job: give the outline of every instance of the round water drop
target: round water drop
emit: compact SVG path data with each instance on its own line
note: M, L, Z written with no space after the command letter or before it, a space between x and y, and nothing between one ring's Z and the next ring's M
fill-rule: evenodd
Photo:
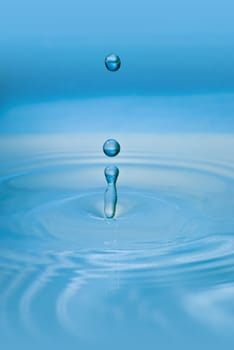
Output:
M105 59L105 64L106 68L110 71L114 71L112 72L118 71L121 65L121 62L120 57L114 54L112 54L108 55Z
M117 155L120 151L120 144L114 139L109 139L104 143L103 148L103 152L109 157L113 157Z

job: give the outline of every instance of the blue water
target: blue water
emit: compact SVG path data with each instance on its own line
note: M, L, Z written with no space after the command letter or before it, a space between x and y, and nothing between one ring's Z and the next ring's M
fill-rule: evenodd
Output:
M104 152L106 156L111 157L115 157L120 151L120 146L118 142L114 139L109 139L105 141L103 145L103 152Z
M107 183L107 185L104 197L104 214L106 218L112 218L115 216L117 204L117 200L118 198L116 184L119 175L119 171L118 167L111 165L112 166L107 166L104 171L105 176Z
M234 348L234 81L234 49L233 0L152 1L134 2L121 0L114 4L106 0L69 1L41 0L2 0L0 14L0 318L0 348L4 350L59 349L124 349L199 349L230 350ZM111 189L113 219L107 219L105 213L105 192L108 188L103 169L112 169L113 164L120 169L116 188ZM105 157L102 143L111 138L117 139L122 149L116 158ZM122 60L119 72L110 72L105 66L105 58L111 52L117 53Z
M134 346L138 350L147 343L151 349L157 344L163 348L197 348L232 349L234 342L233 332L234 282L234 238L233 234L234 180L233 135L176 134L165 135L149 134L117 134L123 150L116 160L120 169L118 184L119 199L115 219L108 220L104 218L103 201L105 182L103 171L107 161L102 152L102 142L105 135L80 135L6 136L1 138L0 220L1 238L0 260L1 268L0 337L5 349L14 349L17 343L20 348L48 348L52 345L58 348L114 348Z
M108 55L105 59L105 64L106 68L110 71L115 72L119 70L121 65L121 61L119 57L115 54L112 54Z

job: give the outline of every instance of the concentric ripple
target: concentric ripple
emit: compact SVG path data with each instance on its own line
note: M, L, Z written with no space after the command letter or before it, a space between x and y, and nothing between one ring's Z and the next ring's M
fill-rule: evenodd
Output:
M11 341L7 337L14 328L20 339L25 342L23 330L40 339L59 334L59 341L69 342L71 334L76 336L80 344L95 346L89 336L89 328L93 327L94 334L113 336L115 327L119 332L130 323L134 329L137 323L146 322L150 331L157 324L160 330L156 335L165 346L164 332L180 334L182 339L185 325L195 323L198 330L205 325L217 330L233 341L230 330L234 320L233 310L234 270L234 157L231 151L234 142L232 136L167 136L151 137L118 135L123 147L122 154L116 162L120 171L118 183L118 202L116 219L110 220L103 218L103 196L105 188L104 167L112 161L103 159L101 147L104 137L80 137L20 138L14 139L14 147L10 138L2 139L0 158L3 165L0 175L0 221L1 239L0 264L2 272L0 286L2 296L0 305L1 315L0 322L6 342ZM212 317L201 315L203 307ZM215 339L209 340L211 346L215 345ZM45 323L46 318L49 322L48 329ZM91 318L94 311L97 318ZM217 315L222 315L222 323Z

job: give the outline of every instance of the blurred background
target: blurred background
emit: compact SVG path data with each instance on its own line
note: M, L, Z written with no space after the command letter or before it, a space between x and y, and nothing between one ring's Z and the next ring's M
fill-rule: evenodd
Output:
M233 18L234 4L232 0L176 0L150 0L140 1L122 0L115 2L104 0L69 0L65 1L45 0L1 0L0 9L0 134L100 131L112 130L127 131L152 131L169 132L180 131L229 132L234 130L234 29ZM104 65L105 56L113 52L121 56L122 64L120 71L114 73L107 71Z

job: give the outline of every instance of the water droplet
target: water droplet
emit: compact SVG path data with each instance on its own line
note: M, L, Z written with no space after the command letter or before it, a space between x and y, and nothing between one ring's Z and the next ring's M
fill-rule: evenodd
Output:
M107 219L108 218L112 218L115 216L117 201L117 195L116 182L119 174L119 170L117 166L111 165L112 166L107 166L104 171L107 183L107 186L104 197L104 213Z
M113 165L109 165L111 166L107 166L104 171L105 176L108 184L112 184L111 183L115 184L117 180L119 174L119 170L117 166Z
M112 72L118 71L121 65L121 62L120 57L114 54L112 54L108 55L105 59L105 64L106 68L110 71L114 71Z
M114 139L109 139L104 143L103 147L103 151L107 156L112 157L116 156L120 151L120 144Z

